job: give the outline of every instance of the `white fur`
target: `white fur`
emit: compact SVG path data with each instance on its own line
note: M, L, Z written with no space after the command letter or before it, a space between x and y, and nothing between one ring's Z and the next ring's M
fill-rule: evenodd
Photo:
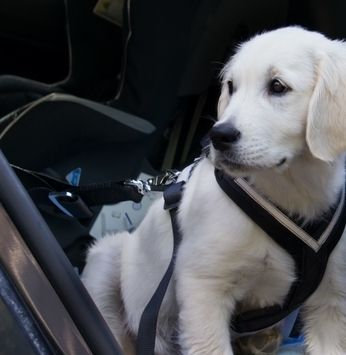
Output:
M159 315L156 354L164 355L173 354L172 339L176 339L184 355L232 355L229 326L231 317L235 312L282 303L295 277L293 259L243 213L220 189L214 178L214 165L233 176L248 176L254 187L271 201L290 214L299 214L306 222L317 218L335 202L345 179L344 167L346 144L346 48L343 43L330 40L319 34L292 27L261 34L243 45L223 70L223 87L219 103L219 121L215 124L229 123L242 133L231 152L222 153L211 146L209 159L205 158L199 163L186 187L179 212L179 220L183 237L177 256L174 277L170 284ZM139 228L132 234L124 233L104 238L91 248L84 273L84 282L126 354L131 354L142 311L153 294L167 267L172 254L172 230L168 212L163 210L163 200L154 204ZM345 233L331 256L322 283L304 306L306 347L308 355L346 355L346 237ZM272 79L278 79L291 89L281 95L274 95L267 90ZM230 96L227 84L228 80L233 80L234 92Z

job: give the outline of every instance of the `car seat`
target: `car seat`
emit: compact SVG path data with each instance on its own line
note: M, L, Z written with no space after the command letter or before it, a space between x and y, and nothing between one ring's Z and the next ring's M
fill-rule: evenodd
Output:
M175 141L193 126L191 117L199 119L209 93L214 90L218 91L218 72L239 39L245 39L259 31L284 25L286 19L287 1L277 2L273 0L258 2L248 0L241 3L227 0L199 0L153 1L148 4L138 0L127 0L124 8L122 76L116 98L102 104L72 96L54 94L43 98L28 107L19 109L1 120L2 130L0 137L0 146L10 163L29 169L41 171L57 177L63 178L75 169L80 168L82 172L80 182L85 183L135 177L141 172L153 174L162 167L162 151L166 151L166 136L168 127L174 127L169 141ZM82 256L84 243L90 240L89 231L95 219L79 222L70 218L60 218L42 211L44 217L63 248L70 251L73 245ZM169 168L174 162L174 148L171 160L165 165ZM80 263L74 256L72 262ZM172 150L169 145L168 154Z
M82 1L70 0L60 0L60 4L64 5L65 21L65 26L67 33L67 45L69 52L69 72L64 79L54 83L42 82L14 75L0 75L0 118L16 109L44 96L55 92L68 93L89 99L102 101L114 97L117 86L117 77L120 71L122 47L121 28L97 16L92 12L97 0L86 0ZM51 71L58 70L53 65ZM25 63L25 56L21 59Z

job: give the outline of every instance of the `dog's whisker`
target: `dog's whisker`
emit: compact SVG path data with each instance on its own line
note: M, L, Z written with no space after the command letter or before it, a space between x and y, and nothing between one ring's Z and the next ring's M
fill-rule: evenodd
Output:
M210 115L202 115L201 117L208 120L212 121L213 123L217 122L217 118L214 117Z

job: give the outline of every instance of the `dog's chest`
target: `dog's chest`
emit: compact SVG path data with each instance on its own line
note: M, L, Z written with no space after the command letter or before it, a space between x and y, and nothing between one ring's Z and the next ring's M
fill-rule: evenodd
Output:
M183 272L177 272L182 275L186 272L194 274L196 279L221 279L218 287L222 287L224 292L228 292L239 302L241 301L240 311L272 305L276 303L282 303L294 279L294 260L264 232L227 197L216 183L213 173L207 163L201 162L189 182L181 204L179 216L183 239L179 251L176 267ZM201 186L200 181L207 187Z

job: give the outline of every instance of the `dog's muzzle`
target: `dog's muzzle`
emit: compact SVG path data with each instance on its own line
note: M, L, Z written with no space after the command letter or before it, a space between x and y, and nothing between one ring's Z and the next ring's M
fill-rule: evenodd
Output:
M211 129L210 134L210 139L214 148L219 151L223 152L227 150L231 150L233 145L240 139L241 135L240 131L239 131L229 124L219 124L221 125L216 125Z

